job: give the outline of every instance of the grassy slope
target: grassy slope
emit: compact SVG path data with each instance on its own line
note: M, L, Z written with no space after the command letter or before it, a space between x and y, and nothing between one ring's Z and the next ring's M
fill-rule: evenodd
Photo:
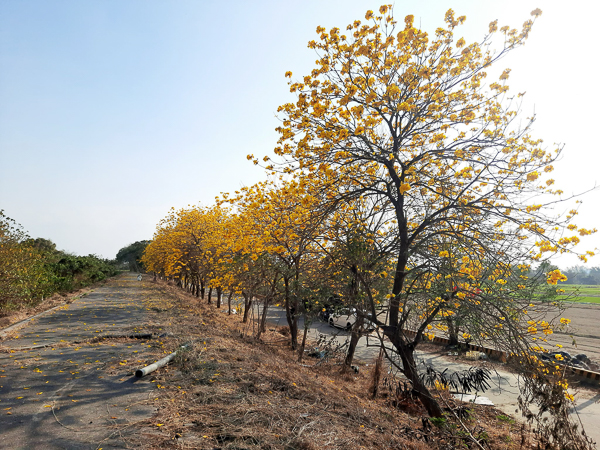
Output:
M268 330L260 342L252 337L257 328L251 324L240 324L240 316L230 316L174 287L156 283L156 295L173 305L165 309L163 329L175 337L165 340L165 353L174 350L183 342L191 342L190 348L177 357L173 364L152 374L159 408L157 415L145 430L149 440L139 443L141 448L260 449L449 449L460 448L469 440L460 423L453 418L440 427L431 424L420 405L408 395L394 395L398 380L383 377L378 398L372 401L368 393L373 366L362 365L359 374L341 374L338 361L317 365L315 359L307 358L300 364L295 353L290 351L284 329ZM519 425L492 407L458 404L448 399L453 408L462 406L468 417L463 422L479 439L487 438L488 448L497 449L533 448L531 436Z

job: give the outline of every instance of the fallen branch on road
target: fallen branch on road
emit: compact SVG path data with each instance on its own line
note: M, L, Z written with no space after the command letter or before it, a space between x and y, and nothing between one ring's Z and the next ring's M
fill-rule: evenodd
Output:
M184 344L176 351L156 362L141 369L138 369L135 373L136 377L140 378L152 372L153 372L169 363L177 354L178 351L187 348L188 344Z

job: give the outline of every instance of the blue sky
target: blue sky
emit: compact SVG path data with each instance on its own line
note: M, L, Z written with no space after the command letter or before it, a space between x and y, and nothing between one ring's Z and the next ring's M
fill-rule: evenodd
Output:
M120 248L134 241L151 238L156 225L172 206L177 208L199 203L209 205L220 192L231 191L264 178L263 172L245 159L246 154L269 154L277 141L275 109L292 98L283 75L288 69L299 77L312 71L316 55L305 46L315 35L316 25L344 27L355 19L362 19L367 9L377 10L381 3L365 0L284 2L280 1L116 1L0 0L0 209L23 225L30 235L52 239L59 248L79 254L95 253L111 259ZM565 154L554 175L566 193L582 191L600 182L599 146L594 137L600 96L595 81L595 30L600 8L587 2L521 1L486 2L481 1L450 1L396 2L393 10L398 20L411 13L427 32L443 24L444 12L450 7L467 17L467 24L458 31L469 41L482 38L492 20L519 27L537 6L543 10L527 45L500 63L500 68L512 67L510 83L515 92L527 91L523 115L537 114L536 134L548 143L565 142ZM600 224L600 196L597 190L583 198L580 223L591 228ZM600 239L594 236L585 247L600 247ZM561 267L577 263L575 259L562 259Z

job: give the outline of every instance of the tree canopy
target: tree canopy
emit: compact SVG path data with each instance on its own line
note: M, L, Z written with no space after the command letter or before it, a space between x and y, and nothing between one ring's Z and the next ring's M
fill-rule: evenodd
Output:
M545 337L565 323L557 284L567 278L547 261L557 253L577 253L584 262L593 252L576 252L581 237L597 232L574 224L578 200L564 195L550 176L564 147L547 147L531 133L535 116L523 117L520 108L522 94L509 93L509 68L489 82L488 73L503 57L525 43L540 10L518 30L492 22L487 35L479 42L467 43L454 35L466 18L447 11L444 25L431 36L415 27L412 15L399 24L386 4L376 14L368 10L364 21L356 20L344 30L317 28L318 38L307 45L319 55L314 71L296 80L287 72L293 101L278 107L281 123L275 158L262 158L270 180L221 196L214 207L174 211L161 223L143 258L149 268L188 285L197 293L199 282L230 289L250 300L255 294L268 301L283 301L295 350L296 316L302 301L309 299L318 307L332 295L378 324L377 334L390 361L411 381L414 391L432 416L440 417L443 412L422 378L413 352L420 342L439 333L505 350L528 372L525 396L545 410L550 397L543 386L552 386L556 426L566 424L571 397L558 366L542 361L537 354L547 352ZM553 435L554 443L585 447L572 426L564 436ZM565 205L567 212L557 213L556 205ZM253 154L247 157L256 164L263 164Z

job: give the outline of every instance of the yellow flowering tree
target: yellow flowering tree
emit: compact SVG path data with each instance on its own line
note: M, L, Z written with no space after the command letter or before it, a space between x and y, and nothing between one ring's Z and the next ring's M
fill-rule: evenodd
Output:
M389 259L389 251L396 243L395 233L378 220L378 215L373 213L378 210L378 205L372 203L370 198L359 198L354 201L340 202L328 218L319 242L325 256L321 262L324 273L329 273L329 290L342 306L356 308L357 319L351 329L351 336L345 361L344 370L351 366L357 344L364 331L363 325L365 320L374 313L372 306L377 310L384 305L386 293L392 284L389 275L394 268Z
M318 39L308 43L319 57L313 72L293 82L291 72L286 73L295 100L281 106L280 140L275 152L281 159L266 163L267 170L303 174L327 188L327 200L335 206L351 199L368 198L379 207L373 213L381 223L392 229L396 239L388 254L394 262L390 292L388 323L380 323L383 333L392 343L402 363L401 370L410 379L419 398L432 416L441 416L442 411L420 379L414 357L415 346L447 307L451 295L434 295L429 291L438 274L435 261L452 252L439 244L460 245L495 267L504 267L514 263L530 264L560 252L571 252L581 236L594 232L570 223L577 210L557 216L542 203L531 203L530 198L550 199L546 203L561 201L562 191L554 188L554 181L548 177L563 148L545 149L541 140L530 136L533 119L519 116L519 95L509 95L509 69L504 70L497 80L487 82L487 71L507 54L524 44L540 11L536 10L519 31L492 22L483 41L469 44L454 35L466 17L456 17L451 9L445 14L446 27L437 29L432 37L414 26L413 16L407 16L401 24L394 19L390 6L382 6L378 14L368 11L363 22L357 19L344 30L317 28ZM406 333L410 326L417 336ZM500 45L491 47L497 37Z
M222 228L228 214L216 205L211 208L198 207L176 210L172 209L169 213L159 224L153 239L146 248L142 260L147 270L154 272L162 277L175 280L177 284L199 297L204 298L206 284L211 292L214 287L219 294L218 301L226 278L222 269L218 264L221 260L222 253L228 250L222 239ZM209 302L211 296L209 292Z
M236 205L238 215L246 220L245 238L253 243L254 259L263 258L263 264L269 261L274 271L276 266L279 279L269 280L269 297L282 297L285 308L286 317L290 330L292 350L298 347L298 318L303 309L303 300L311 297L310 277L315 259L320 255L314 239L320 232L328 213L321 208L324 191L307 179L292 179L285 181L259 183L242 190L230 200ZM267 308L266 302L263 311Z

